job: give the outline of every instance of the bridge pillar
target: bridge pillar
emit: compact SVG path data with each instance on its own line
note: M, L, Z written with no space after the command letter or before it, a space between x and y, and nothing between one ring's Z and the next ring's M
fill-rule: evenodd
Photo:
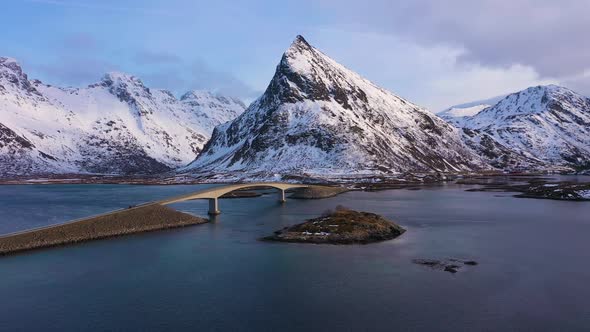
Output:
M210 199L209 200L209 209L208 214L211 215L217 215L221 213L218 206L218 198L212 198Z
M286 202L285 194L285 190L281 189L280 188L278 193L279 195L279 202L283 203Z

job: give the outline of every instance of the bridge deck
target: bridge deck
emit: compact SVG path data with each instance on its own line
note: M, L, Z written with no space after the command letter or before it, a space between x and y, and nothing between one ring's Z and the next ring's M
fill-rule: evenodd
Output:
M197 192L174 197L156 202L156 203L164 205L190 200L199 199L217 199L227 193L237 190L251 188L274 188L280 190L282 194L284 191L289 189L310 187L310 185L296 184L273 182L264 183L263 181L259 183L249 183L230 185L205 189Z

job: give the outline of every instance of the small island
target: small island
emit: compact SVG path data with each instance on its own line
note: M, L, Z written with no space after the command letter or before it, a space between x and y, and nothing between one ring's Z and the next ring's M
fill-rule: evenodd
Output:
M374 213L354 211L339 205L334 211L327 211L321 217L310 219L302 223L277 231L272 235L262 239L268 241L290 242L324 244L365 244L393 239L404 233L405 229L394 223Z

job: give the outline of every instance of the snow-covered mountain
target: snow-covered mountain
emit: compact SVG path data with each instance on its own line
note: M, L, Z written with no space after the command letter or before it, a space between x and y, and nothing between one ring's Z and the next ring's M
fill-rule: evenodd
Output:
M469 170L481 166L480 159L462 144L459 131L433 114L418 106L379 87L338 63L310 45L299 35L282 57L274 75L264 94L236 119L215 128L212 137L196 160L179 171L196 173L219 172L232 172L268 174L303 174L332 176L362 174L373 175L415 171L454 171Z
M461 126L464 119L471 116L475 115L484 109L492 106L507 96L503 95L484 100L476 101L453 106L446 109L442 111L437 113L438 116L451 123L457 126Z
M462 122L465 142L484 156L496 167L507 168L519 166L523 168L539 168L548 169L565 167L576 170L590 169L590 99L580 95L566 88L554 85L534 87L509 95L493 106L485 109L473 116L465 118Z
M84 88L63 88L47 85L37 80L30 80L14 59L0 57L0 175L10 175L52 173L150 173L166 171L186 164L193 160L207 140L215 126L235 118L245 109L245 105L239 100L197 91L187 93L179 100L169 91L148 88L137 77L119 73L107 73L101 81Z

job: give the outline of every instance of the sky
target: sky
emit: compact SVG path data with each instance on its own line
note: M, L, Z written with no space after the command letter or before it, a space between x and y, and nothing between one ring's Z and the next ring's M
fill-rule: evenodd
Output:
M282 55L298 33L303 35L309 43L342 64L392 92L436 112L453 105L502 95L540 84L559 84L590 97L590 18L590 0L478 0L400 0L297 0L202 1L196 0L2 0L0 56L16 57L30 77L61 86L84 86L97 82L108 71L121 71L138 76L148 87L168 89L179 95L191 89L203 89L239 97L249 103L265 90Z

